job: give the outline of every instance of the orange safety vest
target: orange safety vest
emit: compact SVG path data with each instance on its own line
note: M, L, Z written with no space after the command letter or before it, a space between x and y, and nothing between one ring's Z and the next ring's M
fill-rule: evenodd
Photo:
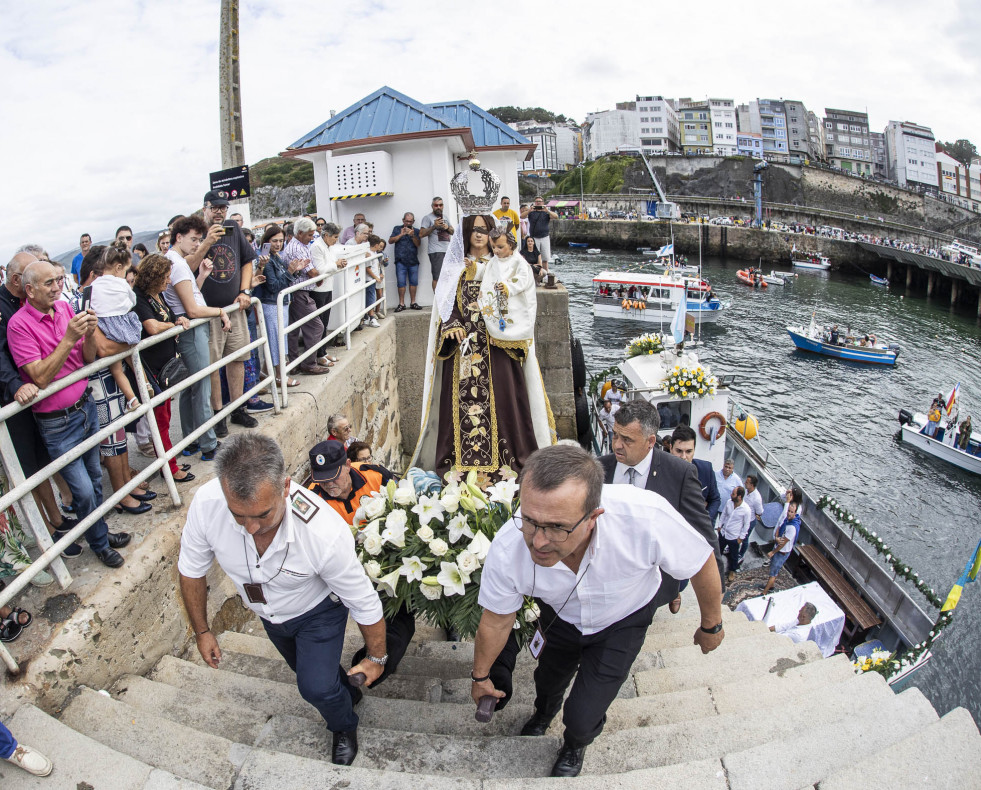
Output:
M307 487L319 496L341 516L349 525L353 524L354 516L362 497L381 490L383 486L383 479L381 474L369 468L363 468L361 463L352 464L352 491L346 499L330 498L317 482L313 482ZM353 487L359 484L356 475L360 476L363 482L357 489Z

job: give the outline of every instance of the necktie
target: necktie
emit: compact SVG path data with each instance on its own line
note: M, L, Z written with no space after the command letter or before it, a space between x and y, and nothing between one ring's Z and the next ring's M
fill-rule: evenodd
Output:
M632 467L627 469L628 481L630 485L635 486L636 484L636 479L638 474L637 470Z

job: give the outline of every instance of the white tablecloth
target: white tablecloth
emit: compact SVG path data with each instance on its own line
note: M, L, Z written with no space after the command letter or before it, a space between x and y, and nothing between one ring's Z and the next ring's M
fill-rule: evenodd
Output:
M774 601L765 620L770 627L796 623L800 608L808 601L817 607L818 613L812 622L807 639L816 643L825 657L831 656L840 640L845 620L845 614L823 589L818 582L812 582L788 590L746 600L738 605L737 610L744 613L750 620L758 620L762 619L769 600Z

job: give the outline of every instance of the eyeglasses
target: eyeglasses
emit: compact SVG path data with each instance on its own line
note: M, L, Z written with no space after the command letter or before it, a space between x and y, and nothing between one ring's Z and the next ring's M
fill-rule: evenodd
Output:
M476 226L472 229L472 233L480 235L484 235L485 236L490 234L490 230L484 227Z
M527 535L533 536L537 530L541 529L548 541L554 543L562 543L568 540L569 536L588 518L592 515L592 511L582 516L570 529L557 524L541 524L528 517L516 515L512 517L518 529Z
M134 236L130 235L123 235L118 237L117 236L117 240L128 241L132 240Z
M61 277L53 278L42 282L41 285L46 288L51 286L56 283L60 286L64 283L66 277L62 276Z
M326 223L316 223L316 225L318 228L322 228L326 227Z

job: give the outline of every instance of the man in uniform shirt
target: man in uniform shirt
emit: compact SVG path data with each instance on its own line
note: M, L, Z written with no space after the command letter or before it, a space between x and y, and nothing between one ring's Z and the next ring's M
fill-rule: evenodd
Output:
M269 437L249 432L230 437L217 456L217 478L200 487L190 507L182 536L179 562L180 588L201 656L210 667L217 668L222 654L207 621L207 573L215 559L233 582L246 605L259 616L269 638L295 672L301 697L318 709L333 734L332 763L349 766L356 757L358 717L353 708L362 695L350 684L347 676L363 672L368 686L378 679L387 660L384 622L380 600L358 559L350 529L324 502L289 479L280 447ZM367 647L367 656L347 672L339 665L349 609L360 629Z
M581 770L585 749L602 731L608 707L617 694L643 644L653 616L653 598L664 568L677 578L690 578L701 610L701 627L695 630L694 641L706 653L718 647L724 637L721 619L721 584L710 546L658 494L629 485L603 486L603 468L580 447L557 445L537 450L527 460L520 477L521 503L519 511L496 534L482 570L479 601L484 610L475 639L472 696L475 702L488 695L499 699L499 709L508 701L517 646L512 627L526 595L533 595L541 610L539 629L530 647L537 657L535 713L522 730L521 735L543 735L562 704L566 688L576 678L563 710L564 744L552 769L551 776L577 776Z

